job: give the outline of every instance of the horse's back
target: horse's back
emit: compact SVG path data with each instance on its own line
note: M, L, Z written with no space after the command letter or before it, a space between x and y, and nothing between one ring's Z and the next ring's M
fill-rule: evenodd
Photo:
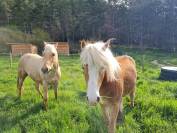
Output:
M127 65L125 66L129 65L133 65L135 67L136 64L134 59L131 57L127 55L122 55L124 56L117 56L116 58L120 65Z
M28 53L26 54L25 54L20 58L19 63L19 67L26 67L24 66L28 67L26 66L33 67L39 67L41 63L40 62L42 61L42 57L36 54L32 54Z
M116 57L117 61L118 61L121 68L122 73L124 82L124 95L125 95L132 92L133 91L134 91L136 83L137 74L136 69L136 65L134 59L132 57L125 55L124 56L120 56Z
M28 54L23 54L25 55L21 56L20 60L22 60L26 58L27 59L33 58L34 59L38 59L42 58L42 57L36 54L26 53Z
M40 60L41 62L42 57L36 54L32 54L29 53L25 54L22 56L21 57L19 61L19 64L25 63L26 64L34 62L33 63L33 64L37 62L39 63Z
M33 79L39 79L40 77L40 71L42 64L42 57L36 54L32 54L28 53L29 54L25 54L20 58L19 63L18 69L19 73L22 72L28 73L26 74L28 75Z

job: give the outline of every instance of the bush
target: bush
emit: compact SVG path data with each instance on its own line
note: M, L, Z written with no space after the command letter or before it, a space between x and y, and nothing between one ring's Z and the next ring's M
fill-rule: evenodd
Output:
M31 42L32 43L38 47L38 52L41 53L42 53L43 47L43 41L50 41L51 40L49 34L42 29L38 28L34 28L36 29L33 29L32 33L33 31L33 35L31 36L33 36Z
M1 54L3 52L9 52L9 48L6 44L6 43L11 42L11 43L16 42L29 42L31 40L31 36L29 35L27 35L22 32L15 27L13 26L9 27L0 27L0 37L1 35L0 40L0 50Z
M43 41L50 41L50 38L48 33L43 30L39 28L37 28L33 29L33 33L32 35L26 34L19 30L17 27L13 26L9 26L7 27L0 27L0 37L1 35L0 42L0 53L4 52L6 52L4 53L9 52L9 47L6 45L9 41L9 43L16 43L14 42L23 43L31 43L37 46L38 47L38 51L40 54L43 48Z

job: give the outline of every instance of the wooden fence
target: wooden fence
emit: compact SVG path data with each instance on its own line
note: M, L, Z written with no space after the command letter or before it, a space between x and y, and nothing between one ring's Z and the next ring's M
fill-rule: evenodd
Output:
M56 46L56 47L58 54L63 55L69 55L70 54L69 51L69 46L68 42L48 42L46 43L53 44Z
M36 54L37 52L37 47L31 44L21 43L7 43L7 45L9 45L11 49L11 52L12 56L22 55L26 53L31 53Z

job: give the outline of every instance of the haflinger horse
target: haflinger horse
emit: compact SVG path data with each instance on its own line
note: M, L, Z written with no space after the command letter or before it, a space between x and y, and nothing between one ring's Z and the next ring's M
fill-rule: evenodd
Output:
M135 62L132 57L126 56L127 55L123 56L114 57L109 47L111 40L110 38L107 42L101 42L89 43L83 48L80 56L81 62L83 66L84 74L87 86L87 98L90 105L96 105L99 101L103 112L106 123L108 127L108 132L110 133L114 133L116 129L116 121L123 118L122 116L123 114L123 103L122 98L129 93L131 102L131 106L134 106L135 88L137 75Z
M32 54L28 53L29 54L24 54L20 59L18 67L18 73L17 84L18 94L20 98L22 94L23 84L23 83L26 77L29 76L34 82L35 80L35 87L36 89L43 99L45 109L47 110L48 96L48 90L49 84L53 84L55 97L57 100L58 82L61 76L60 66L59 65L58 58L58 54L56 49L54 45L44 42L44 48L43 55L42 57L36 54ZM40 90L40 85L43 85L43 91L44 93L43 96Z

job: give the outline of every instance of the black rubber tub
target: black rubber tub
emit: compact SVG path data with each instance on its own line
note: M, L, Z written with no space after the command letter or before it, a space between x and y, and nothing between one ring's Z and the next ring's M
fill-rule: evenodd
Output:
M177 67L167 66L163 67L161 67L161 71L159 79L162 80L173 81L177 81Z

